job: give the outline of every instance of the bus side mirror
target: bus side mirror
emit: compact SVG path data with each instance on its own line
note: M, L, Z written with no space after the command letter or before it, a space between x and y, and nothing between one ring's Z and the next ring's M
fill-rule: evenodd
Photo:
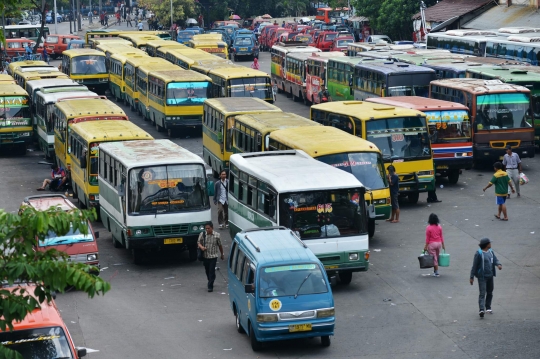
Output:
M125 186L122 182L117 188L118 194L120 197L124 197L125 195Z
M78 358L85 357L87 354L87 349L85 348L77 348L77 356Z
M79 160L81 168L86 168L87 166L87 160L85 155L83 155L79 157Z
M207 184L207 191L209 196L213 196L215 195L214 190L214 182L212 181L208 181Z
M375 219L376 217L375 206L372 204L368 206L368 214L370 219Z
M95 238L98 239L99 237L99 231L95 231L94 234Z
M254 291L254 285L252 284L246 284L245 287L245 293L254 293L255 289Z

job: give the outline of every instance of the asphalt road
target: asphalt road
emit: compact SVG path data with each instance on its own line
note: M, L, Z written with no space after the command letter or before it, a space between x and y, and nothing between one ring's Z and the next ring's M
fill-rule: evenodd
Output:
M440 181L437 194L442 203L428 205L424 194L417 205L402 204L400 224L377 223L376 235L370 243L371 265L368 272L354 274L350 286L337 285L333 289L336 306L336 329L330 348L321 348L318 339L269 343L261 353L252 352L247 336L236 333L233 313L229 306L226 278L226 262L217 262L220 268L213 293L207 293L203 265L187 261L187 254L177 257L162 255L141 266L133 265L129 251L113 248L110 234L98 222L101 276L112 284L112 290L103 297L88 299L85 294L75 291L58 295L57 302L76 345L98 350L89 358L315 358L439 358L443 359L480 358L539 358L540 311L537 306L540 301L540 264L538 212L540 207L540 159L524 159L524 170L531 182L522 188L522 197L508 200L509 222L500 222L493 217L496 207L492 188L484 196L482 190L492 176L491 168L464 171L457 185L450 185L444 178ZM15 212L25 196L38 193L36 189L49 174L49 167L38 163L44 159L42 153L34 149L22 157L0 152L0 191L3 208ZM477 300L478 288L468 284L470 266L481 237L491 237L494 249L504 268L496 274L493 315L479 320ZM429 277L430 270L419 270L417 258L423 247L426 222L431 212L438 213L444 231L446 247L451 256L451 267L440 269L441 278ZM202 155L202 141L199 133L184 133L172 140L197 154ZM279 95L277 105L284 110L308 117L308 107ZM135 113L122 105L132 121L157 138L166 138ZM269 71L269 55L264 52L261 56L261 69ZM221 231L227 254L232 240L226 231ZM214 223L217 216L213 206Z

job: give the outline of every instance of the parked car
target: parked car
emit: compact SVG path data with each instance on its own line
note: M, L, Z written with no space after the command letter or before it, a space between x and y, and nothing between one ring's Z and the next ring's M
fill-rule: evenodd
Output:
M92 47L88 44L86 44L85 40L70 40L67 47L68 50L72 49L83 48L88 48Z
M322 51L330 51L330 47L331 47L334 40L337 37L338 33L336 32L329 32L328 31L320 33L316 40L315 45L318 48Z
M295 41L299 41L311 46L313 44L313 40L312 36L305 34L299 34L295 36L294 36L293 40Z
M239 61L240 57L257 58L259 57L259 47L256 41L253 36L246 36L240 35L242 36L237 36L233 43L231 47L231 58L235 61Z
M6 43L7 47L5 50L8 58L11 58L15 56L25 56L25 46L28 45L32 48L35 46L36 42L25 38L18 38L16 39L6 39ZM3 52L5 46L0 41L0 48Z
M353 43L355 39L351 36L337 36L333 41L330 47L330 51L337 51L347 53L347 48L349 43Z
M369 37L368 35L367 42L370 43L377 43L381 41L384 41L388 43L392 43L392 40L386 35L370 35Z
M54 59L56 59L61 56L64 51L68 49L68 44L73 40L81 40L80 36L72 35L67 35L51 34L53 35L48 35L45 41L44 45L47 50L48 54Z
M46 16L46 23L49 24L54 23L54 19L51 12L48 12ZM56 14L57 23L61 23L63 19L63 16L60 14Z
M266 25L261 31L259 38L259 42L261 46L262 51L268 51L269 49L267 46L267 39L271 34L271 30L279 28L279 26L275 25Z
M190 40L191 40L196 33L195 31L187 30L182 30L177 33L177 42L182 43L180 44L188 45Z

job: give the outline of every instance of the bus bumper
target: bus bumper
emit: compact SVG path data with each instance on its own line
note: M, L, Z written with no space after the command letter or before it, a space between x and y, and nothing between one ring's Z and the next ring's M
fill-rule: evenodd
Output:
M190 127L194 128L202 126L202 116L197 115L195 116L167 116L165 120L164 125L165 129L174 129L181 128Z
M375 219L378 220L384 220L390 218L391 210L391 205L375 205L375 211L376 215Z
M179 250L184 250L196 246L197 240L199 235L197 234L195 235L184 235L161 237L127 237L126 244L126 248L131 249L159 249L165 247L166 249ZM181 239L181 243L177 243L165 244L165 240L175 240L172 242L178 242L179 237Z
M473 156L469 157L462 158L440 159L434 159L434 163L435 169L437 173L445 173L447 170L466 169L468 170L472 168L473 164Z
M31 128L26 131L8 132L7 134L6 132L0 133L0 145L26 144L25 145L31 144L32 140L32 130Z
M487 147L475 146L473 150L473 157L475 161L482 161L480 162L489 161L491 162L502 161L507 149L503 148L497 148ZM532 158L535 156L535 146L533 142L526 144L522 142L520 146L512 148L512 152L517 153L522 159L527 157Z
M414 193L418 192L420 193L430 191L434 189L435 185L434 176L422 177L418 177L415 173L413 179L406 181L399 181L399 195L406 195L410 193Z
M363 250L352 250L347 252L327 253L317 256L324 266L325 269L329 275L341 271L347 271L354 272L367 271L369 267L369 251ZM350 259L355 254L357 254L357 259Z

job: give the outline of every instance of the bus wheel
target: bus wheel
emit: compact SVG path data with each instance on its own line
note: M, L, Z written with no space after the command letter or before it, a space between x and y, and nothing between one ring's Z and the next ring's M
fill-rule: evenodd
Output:
M350 284L350 283L352 279L352 272L350 271L340 271L339 273L339 277L342 284L346 285Z
M368 234L370 239L373 238L373 237L375 233L375 220L373 219L368 219Z
M453 170L448 173L448 177L449 183L454 184L455 184L458 182L459 176L459 170L455 169L457 170Z
M255 352L260 351L262 348L262 343L259 341L258 341L256 337L251 323L249 323L249 334L252 350Z
M291 91L291 95L294 102L298 102L300 99L299 97L295 95L292 88L290 89Z
M144 250L142 249L132 249L133 260L134 264L139 265L140 265L143 263L144 257Z
M414 204L416 204L418 202L419 198L419 192L414 192L416 193L412 193L408 194L408 199L409 203Z
M307 97L305 96L303 96L303 99L304 105L309 106L311 104Z
M195 246L188 248L189 256L189 261L192 262L196 261L197 259L197 247Z
M171 138L175 137L176 133L177 132L173 129L172 128L168 128L167 131L168 137Z
M160 126L159 125L157 122L153 122L155 123L155 127L158 132L162 132L163 130L164 129Z

